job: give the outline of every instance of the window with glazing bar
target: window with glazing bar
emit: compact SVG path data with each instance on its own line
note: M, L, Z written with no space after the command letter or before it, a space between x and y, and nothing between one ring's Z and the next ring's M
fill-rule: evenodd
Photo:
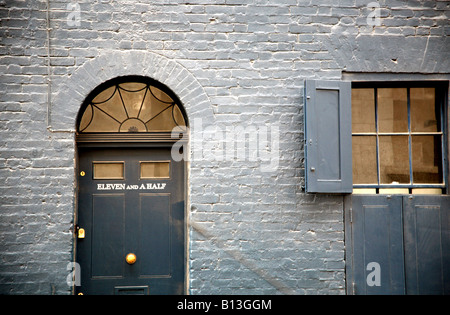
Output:
M427 82L365 83L352 83L352 144L353 184L354 188L439 188L444 189L446 184L445 159L446 148L445 141L445 114L444 101L445 97L444 88L439 83Z

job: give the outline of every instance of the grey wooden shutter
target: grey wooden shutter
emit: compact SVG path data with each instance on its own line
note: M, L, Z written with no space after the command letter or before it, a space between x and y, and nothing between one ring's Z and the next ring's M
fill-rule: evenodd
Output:
M331 193L352 193L352 153L351 130L351 82L329 81L305 80L304 108L305 126L306 192Z
M352 280L353 294L363 295L382 294L405 294L405 283L403 247L402 212L402 196L388 196L374 195L370 196L352 195L352 221L351 230L352 244L348 246L354 254L347 256L347 259L351 259L353 264L353 270L347 270L348 277ZM380 267L378 276L380 281L378 284L370 283L372 271L370 267L374 262Z
M439 294L450 295L450 212L450 196L437 196L416 195L403 198L404 226L406 286L406 290L408 294L432 294L434 295Z

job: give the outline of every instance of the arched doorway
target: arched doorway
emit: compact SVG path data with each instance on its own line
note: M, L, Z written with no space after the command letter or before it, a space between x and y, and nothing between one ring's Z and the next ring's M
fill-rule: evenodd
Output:
M82 105L77 120L77 133L76 138L78 154L77 176L78 190L78 210L76 218L77 239L76 244L76 260L80 269L80 286L76 286L76 293L89 294L184 294L185 287L185 161L174 161L171 155L171 148L174 143L186 138L187 119L180 101L166 86L149 78L138 76L125 76L108 81L93 90Z

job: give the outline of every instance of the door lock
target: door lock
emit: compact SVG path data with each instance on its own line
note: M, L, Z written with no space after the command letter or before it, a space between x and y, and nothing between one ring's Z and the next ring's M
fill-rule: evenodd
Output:
M77 238L80 239L84 239L85 237L85 231L82 227L81 229L77 224L76 228Z

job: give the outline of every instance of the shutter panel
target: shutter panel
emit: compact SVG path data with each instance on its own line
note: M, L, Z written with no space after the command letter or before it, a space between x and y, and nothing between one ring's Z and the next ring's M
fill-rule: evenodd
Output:
M379 195L366 196L358 195L352 195L352 245L353 256L350 256L346 259L352 259L353 265L353 271L347 270L353 277L354 294L362 295L383 294L405 294L405 276L404 269L402 215L402 196L394 196L390 197ZM374 270L373 263L377 263L379 267L378 272L373 273ZM371 276L378 277L379 283L374 283L370 280L377 280Z
M352 193L352 153L351 130L351 83L340 81L328 81L306 80L304 98L305 102L304 111L305 123L306 191L322 193Z
M434 295L439 294L450 295L450 212L450 196L436 196L417 195L403 198L405 254L406 288L408 294Z

